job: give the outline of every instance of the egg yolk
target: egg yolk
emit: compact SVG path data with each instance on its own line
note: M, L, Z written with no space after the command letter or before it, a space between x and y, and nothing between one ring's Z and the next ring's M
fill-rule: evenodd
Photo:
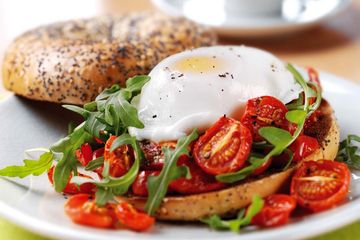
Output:
M181 72L190 72L199 73L212 71L216 69L217 68L221 68L223 64L222 63L218 57L214 56L211 57L207 56L196 56L192 57L187 57L180 59L173 64L173 68Z

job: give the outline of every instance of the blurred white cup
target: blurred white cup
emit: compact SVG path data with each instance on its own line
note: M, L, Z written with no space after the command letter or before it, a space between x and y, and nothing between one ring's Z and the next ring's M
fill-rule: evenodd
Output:
M254 16L268 15L275 14L281 12L283 0L224 0L225 7L225 11L233 15L250 15Z

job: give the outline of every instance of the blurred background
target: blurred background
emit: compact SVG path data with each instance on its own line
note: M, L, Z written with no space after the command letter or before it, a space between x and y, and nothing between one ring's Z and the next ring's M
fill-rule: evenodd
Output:
M360 0L353 0L350 6L340 13L335 16L331 15L325 18L323 22L316 26L309 29L297 32L286 33L261 36L253 37L242 34L241 36L228 36L220 39L220 42L226 44L246 44L262 48L270 51L277 55L284 60L303 66L312 66L351 79L360 83L360 68L357 66L360 61ZM157 9L152 2L160 2L157 0L135 0L131 1L125 0L35 0L28 1L24 0L0 0L0 56L2 56L6 48L13 38L30 28L43 24L68 19L89 17L97 14L114 13L121 13L138 10L152 10ZM200 6L203 10L196 9L196 12L205 12L210 7ZM329 7L331 3L338 0L326 0L324 5ZM296 28L299 24L293 24L288 28ZM210 3L214 1L219 2L219 0L208 0L205 2ZM323 8L317 7L314 11L319 11ZM203 0L197 0L202 4L206 1ZM211 21L214 19L210 17L205 19ZM180 1L169 0L169 2L178 2ZM174 14L169 9L168 14ZM312 0L315 2L321 0Z

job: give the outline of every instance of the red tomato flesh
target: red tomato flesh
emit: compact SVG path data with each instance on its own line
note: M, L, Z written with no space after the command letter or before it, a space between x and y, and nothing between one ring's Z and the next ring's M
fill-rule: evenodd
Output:
M90 144L88 143L84 143L86 144L82 144L82 146L78 149L76 151L76 156L78 160L82 166L87 166L87 165L93 158L93 152Z
M84 183L79 186L73 183L70 183L72 176L70 176L67 184L63 190L63 193L70 194L88 193L89 194L94 193L96 187L94 184L90 183ZM54 167L51 167L48 172L48 178L51 184L53 185L53 179Z
M157 143L149 141L144 141L140 142L140 147L142 150L144 154L145 158L143 162L142 163L141 168L145 170L161 170L163 166L164 162L164 155L161 148L161 145Z
M289 123L286 119L285 116L288 111L286 107L282 102L275 98L270 96L264 96L248 100L243 117L241 119L241 123L245 125L251 131L254 142L263 141L263 139L259 133L259 129L263 127L269 126L273 126L286 129L289 128Z
M170 183L170 187L177 192L183 194L194 194L208 192L218 190L224 188L226 185L217 181L214 176L206 173L198 166L186 156L183 156L178 159L177 166L187 166L189 169L191 174L191 178L187 179L183 177L175 180Z
M300 135L295 141L289 148L293 151L294 155L293 154L293 159L295 162L299 162L313 153L318 149L320 148L320 146L316 138L311 137L304 135Z
M156 171L146 170L140 172L132 185L132 191L135 195L144 197L148 196L147 184L147 180L149 176L156 176L160 174L160 171Z
M350 183L350 172L347 166L343 163L327 160L320 160L316 161L304 161L294 175L291 184L291 195L297 200L298 204L305 208L309 209L316 212L332 208L345 200L348 194Z
M296 200L292 197L288 195L282 194L274 194L269 196L264 199L264 206L258 214L254 216L251 223L260 227L270 227L279 226L287 223L291 212L295 209L296 205Z
M148 230L151 226L153 226L155 222L155 218L152 217L135 209L133 206L125 202L123 202L118 205L115 209L115 211L118 221L125 227L135 231L139 231L139 232Z
M238 171L241 168L247 159L250 153L252 144L252 138L250 130L240 122L224 116L222 117L197 140L194 146L193 155L198 165L204 172L214 175Z
M114 204L107 204L103 207L98 207L93 200L91 195L87 194L78 194L73 196L68 199L65 205L65 211L67 215L71 218L73 222L83 225L95 227L100 228L111 228L115 226L116 221L116 217L114 211Z
M110 149L112 144L117 137L115 136L111 136L107 141L105 145L104 154L104 161L109 161L110 165L110 175L114 177L120 177L126 173L128 172L132 165L134 160L134 155L133 151L131 147L127 145L123 145L119 147L112 152L110 152Z

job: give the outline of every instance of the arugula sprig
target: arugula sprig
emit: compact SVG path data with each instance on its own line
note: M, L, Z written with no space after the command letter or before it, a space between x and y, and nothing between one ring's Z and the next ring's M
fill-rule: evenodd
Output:
M131 78L126 81L126 88L122 88L118 85L114 85L110 88L106 89L96 97L95 101L85 104L83 108L71 105L63 105L64 108L82 115L85 119L85 130L93 136L101 138L101 134L105 132L110 133L117 136L126 131L128 126L129 127L143 128L144 126L138 118L137 109L131 104L131 100L140 93L142 87L150 80L150 76L142 75Z
M53 179L54 181L54 187L57 192L61 192L66 186L72 172L77 175L77 166L78 162L75 153L76 150L81 147L82 144L86 142L91 142L93 138L90 134L85 131L84 126L84 122L74 129L74 130L71 134L66 137L59 140L58 142L51 146L50 150L54 155L53 160L57 161L54 171Z
M75 156L75 151L83 144L92 142L94 136L101 138L112 134L117 136L127 132L127 127L131 126L139 128L144 126L138 118L137 111L135 107L131 105L132 99L139 94L145 83L149 81L150 77L146 76L136 76L126 81L126 87L122 88L118 85L114 85L110 88L104 90L93 102L86 104L82 107L70 105L63 105L67 109L73 111L83 116L85 121L75 128L71 127L68 136L64 137L54 144L41 155L38 160L24 160L24 166L11 166L0 170L0 176L23 177L30 175L39 175L49 170L54 161L57 162L54 172L54 187L57 192L61 192L65 187L71 174L77 175L77 169L78 163ZM107 185L111 185L111 193L118 194L127 190L138 171L139 159L137 159L127 175L127 174L120 179L106 178L104 182L100 183L98 187L101 190L96 194L100 196L103 193L101 188L108 189ZM94 169L102 163L102 158L92 161L93 163L88 166L88 169ZM137 152L139 148L135 143L135 139L129 140L129 142ZM136 152L139 157L142 153Z
M254 195L252 199L252 202L245 214L245 209L240 210L238 213L237 218L229 220L222 220L220 216L218 215L213 215L210 217L201 220L201 222L208 224L211 228L218 230L230 230L236 233L240 231L241 226L246 226L250 224L253 217L260 212L264 205L264 200L258 195Z
M190 143L197 139L198 135L196 128L190 135L180 138L176 146L175 150L173 150L168 147L163 147L162 150L164 152L165 158L164 165L161 172L158 176L149 176L147 184L148 188L149 195L145 207L145 209L148 214L153 215L161 204L161 203L167 192L168 187L171 181L181 177L191 178L189 170L187 166L177 166L177 161L180 156L184 155L189 155L188 147Z
M304 94L303 104L296 107L292 106L295 110L287 111L286 118L287 120L295 124L297 128L292 136L288 131L274 127L264 127L259 130L259 134L268 142L273 145L272 149L266 156L262 157L251 156L248 160L250 164L249 166L244 168L237 172L217 175L216 179L221 182L228 183L233 183L244 179L252 173L257 168L266 162L272 157L280 155L296 140L303 130L306 120L320 105L322 96L321 95L321 91L316 84L306 82L298 71L289 63L286 68L293 74L294 78L299 84L303 88ZM316 93L316 102L310 105L309 98L314 96ZM316 87L316 92L309 85ZM289 164L292 160L292 156L290 156Z
M134 150L135 154L135 158L134 162L129 170L126 174L122 176L117 178L110 176L109 171L110 166L108 161L104 161L104 169L102 173L103 178L101 180L97 180L89 178L77 176L72 178L71 182L76 184L91 183L95 184L97 187L97 191L95 196L96 202L100 206L104 204L115 196L122 195L126 193L131 185L135 180L137 176L140 166L140 162L143 157L143 153L138 143L135 138L126 133L125 133L115 139L109 151L113 151L117 148L122 145L131 145Z
M360 143L360 136L354 135L348 135L346 139L343 140L340 144L338 153L336 159L337 161L346 163L349 167L359 170L360 170L360 155L356 153L358 152L358 146L354 145L353 142L355 142Z
M31 160L27 159L23 160L24 164L24 166L11 166L4 168L0 170L0 176L15 177L23 178L30 175L38 176L42 174L48 170L51 167L53 159L53 153L48 151L46 151L40 156L38 160Z

